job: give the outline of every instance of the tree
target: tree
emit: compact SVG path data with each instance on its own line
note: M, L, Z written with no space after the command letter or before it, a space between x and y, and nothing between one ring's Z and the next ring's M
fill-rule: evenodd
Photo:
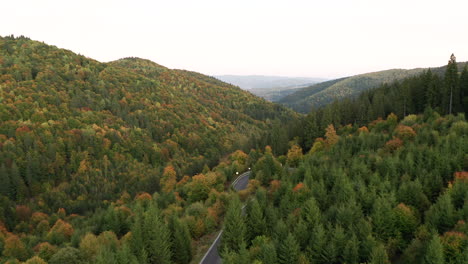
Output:
M330 124L326 129L325 138L326 138L326 142L328 147L332 147L334 145L338 142L339 138L333 125L334 124Z
M168 193L172 192L175 186L177 181L176 176L176 172L173 166L171 165L169 165L164 168L164 171L160 180L160 182L161 188L163 192Z
M14 235L10 235L5 241L3 252L3 256L9 257L16 258L20 260L26 260L28 257L28 253L26 248L22 241L20 240L18 236Z
M456 61L456 57L452 54L448 63L445 74L445 86L446 92L445 90L444 98L447 98L444 107L448 107L448 114L452 114L452 107L454 106L458 108L459 101L458 82L459 81L458 76L458 70Z
M247 230L248 242L252 241L255 238L266 233L266 221L261 208L257 200L253 199L248 203L247 208Z
M461 74L460 79L460 96L461 104L464 108L462 109L461 107L460 111L464 111L466 116L467 114L468 116L468 64L465 64L465 66Z
M47 262L46 262L41 258L37 256L35 256L27 260L24 264L47 264Z
M438 198L436 203L432 205L430 209L426 213L426 222L430 225L435 228L440 232L445 232L452 228L456 221L455 217L456 215L456 211L453 205L450 194L447 193L442 195Z
M167 264L171 263L171 246L170 233L168 229L155 204L151 203L148 209L144 215L143 231L144 237L143 239L145 248L147 253L147 258L149 263Z
M174 263L184 264L189 263L192 257L191 239L190 235L189 230L186 224L179 219L175 214L170 219L169 224L169 228L171 232L171 243L172 259Z
M278 263L283 264L293 264L298 263L300 250L299 245L294 237L290 232L285 239L283 239L279 242L278 251Z
M98 242L97 238L94 234L90 233L87 233L83 238L79 244L79 248L84 258L90 261L94 258L99 250Z
M61 249L57 252L57 253L53 255L49 261L49 264L61 264L65 263L70 264L81 264L82 262L82 257L79 250L75 248L71 247L66 247Z
M11 190L11 186L9 174L8 174L4 163L2 162L0 166L0 183L1 181L0 188L0 195L5 195L3 196L9 197Z
M306 150L312 147L312 145L316 138L322 136L320 131L321 131L318 125L317 119L317 115L316 111L312 110L306 117L304 124L304 134L302 138L303 138L303 146Z
M439 238L438 234L434 234L429 242L429 243L426 249L426 254L425 254L423 263L426 264L441 264L445 263L444 258L444 254L443 247Z
M370 260L369 264L386 264L390 263L387 253L383 245L376 245L378 246L374 247L370 256Z
M297 167L302 159L303 155L302 153L302 149L297 145L293 145L288 151L287 156L287 163L292 167Z
M221 242L221 247L222 251L226 251L225 250L238 252L240 249L240 245L245 242L246 232L247 230L244 218L242 215L241 203L237 195L233 195L228 207L225 218L223 236Z

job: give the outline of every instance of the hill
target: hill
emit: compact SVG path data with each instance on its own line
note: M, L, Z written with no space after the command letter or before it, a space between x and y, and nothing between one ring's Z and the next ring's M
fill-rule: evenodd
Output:
M306 87L318 82L324 81L326 79L318 78L296 77L266 76L258 75L249 75L245 76L241 75L222 75L214 77L225 82L235 85L269 101L275 102L301 88Z
M325 80L322 78L296 77L271 76L255 75L219 75L214 77L225 82L238 86L243 89L249 90L250 89L261 89L282 88L298 86L320 82Z
M410 115L399 122L394 114L385 120L376 120L360 128L344 126L335 131L332 125L328 127L326 137L318 139L311 151L303 155L299 146L292 146L286 158L273 156L266 151L253 167L250 183L250 197L246 199L244 209L239 199L231 199L226 214L222 250L223 263L244 263L246 259L253 263L400 263L407 264L420 263L437 258L440 263L465 263L468 246L468 226L465 222L468 216L468 166L466 157L468 125L463 114L442 116L432 111L428 111L423 115ZM285 167L294 167L294 169L281 169Z
M419 68L409 70L399 69L395 69L363 74L338 79L313 85L299 90L282 98L278 102L302 113L307 113L313 108L318 108L339 99L354 97L362 92L376 87L385 83L389 84L395 81L401 80L421 73L428 69ZM445 71L445 67L440 67L432 69L435 74L442 75ZM461 69L463 69L464 63L459 63Z
M85 216L122 196L134 197L142 192L159 193L165 181L163 176L170 172L174 182L199 173L204 169L212 167L228 154L239 149L249 150L253 147L278 143L278 137L285 138L283 148L287 148L288 131L271 135L272 128L277 127L276 131L287 123L296 120L297 116L293 111L271 103L239 88L198 73L182 70L172 70L147 60L136 58L127 58L108 63L102 63L75 53L26 38L0 37L0 231L22 233L30 231L14 229L21 221L14 212L17 206L26 206L28 210L39 211L44 214L52 214L61 208L69 214ZM58 245L62 243L49 239Z

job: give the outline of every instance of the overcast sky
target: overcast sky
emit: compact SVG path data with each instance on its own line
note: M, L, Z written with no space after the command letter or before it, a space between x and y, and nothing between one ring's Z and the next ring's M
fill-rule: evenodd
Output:
M82 54L103 62L130 56L146 58L168 67L192 70L211 75L226 74L249 74L316 77L338 77L393 68L408 68L445 65L451 53L455 53L458 61L468 61L468 0L281 0L175 0L153 1L133 0L129 1L105 0L11 0L1 2L0 23L0 35L22 35Z

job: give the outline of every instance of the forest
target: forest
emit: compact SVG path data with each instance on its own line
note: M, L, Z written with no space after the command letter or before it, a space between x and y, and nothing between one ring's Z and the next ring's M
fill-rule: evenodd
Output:
M468 102L468 74L466 66L461 72L453 55L443 75L429 71L366 91L356 97L337 101L302 115L282 106L268 102L236 87L196 72L173 70L144 59L130 58L104 63L24 37L7 36L0 39L0 263L54 264L117 263L198 263L218 230L225 229L220 250L224 263L465 263L468 259L468 139L468 124L465 118ZM248 189L236 192L229 187L237 172L244 172L252 168Z

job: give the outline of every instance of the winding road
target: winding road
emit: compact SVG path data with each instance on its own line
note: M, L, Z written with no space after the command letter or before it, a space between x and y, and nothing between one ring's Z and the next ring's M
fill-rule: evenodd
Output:
M223 230L221 230L215 240L210 247L207 252L202 259L199 264L218 264L222 263L221 257L220 256L218 252L218 246L219 246ZM243 190L243 189L247 188L248 183L250 175L251 175L251 171L249 171L242 174L232 183L232 187L237 191Z

